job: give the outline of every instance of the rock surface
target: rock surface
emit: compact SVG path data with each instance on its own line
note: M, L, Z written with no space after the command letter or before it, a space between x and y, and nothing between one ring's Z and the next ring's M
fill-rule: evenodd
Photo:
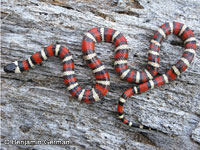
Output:
M152 1L148 0L108 0L110 1L102 0L97 1L93 0L29 0L25 1L21 0L1 0L1 17L2 21L1 30L1 83L2 87L1 92L1 134L2 150L25 149L37 150L56 149L62 150L67 149L104 149L108 150L115 149L156 150L200 150L200 54L199 50L200 32L200 0L156 0ZM89 87L93 85L94 79L92 74L83 60L81 50L81 42L83 33L94 27L111 27L123 33L127 39L131 49L129 55L129 64L132 68L140 70L144 68L147 63L147 52L150 41L154 33L160 25L168 21L173 21L175 20L184 23L193 30L197 39L197 55L191 66L174 81L170 83L133 97L126 102L125 109L128 117L135 122L139 122L149 127L156 128L158 132L142 130L134 128L129 128L121 123L117 118L116 108L119 98L124 90L133 86L119 79L114 70L113 63L113 45L106 43L100 43L96 44L96 52L110 74L111 86L108 94L99 102L91 104L81 103L71 97L63 82L61 61L57 58L52 58L38 66L22 74L8 74L4 73L2 67L6 64L18 60L22 60L27 58L35 52L39 51L44 47L57 42L67 47L73 55L75 63L75 70L79 83L83 86ZM162 73L179 59L183 51L182 42L174 36L169 36L167 40L163 42L160 54L160 73ZM48 145L42 144L34 145L26 145L6 144L5 140L67 140L70 142L65 145Z

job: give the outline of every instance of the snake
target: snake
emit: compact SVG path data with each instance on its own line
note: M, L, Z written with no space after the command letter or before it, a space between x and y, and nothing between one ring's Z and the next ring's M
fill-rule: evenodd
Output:
M150 42L148 53L148 61L147 65L145 69L141 71L133 70L128 67L128 53L130 50L126 39L123 34L118 31L111 28L93 28L84 34L82 42L82 50L83 58L86 62L89 67L92 71L95 77L95 85L89 89L85 89L81 87L77 81L76 75L74 69L74 63L73 58L69 50L65 47L61 45L57 44L53 45L53 44L43 48L41 51L35 53L30 57L26 60L18 61L8 64L4 68L5 73L21 73L48 59L49 57L54 56L58 57L62 59L63 67L63 71L62 75L64 79L64 83L67 85L67 89L71 94L74 97L79 101L87 103L96 102L102 99L106 95L108 91L110 86L110 82L109 73L107 72L105 67L97 56L95 49L95 43L100 42L106 42L114 44L114 66L116 72L122 80L132 83L138 84L132 88L127 89L122 95L117 106L117 111L119 115L119 118L123 123L133 127L145 129L150 129L152 128L143 125L134 123L126 118L123 110L123 106L128 98L133 95L142 93L157 86L160 86L173 80L183 72L189 66L193 59L195 55L196 47L196 40L192 31L185 25L181 23L177 22L168 22L163 24L154 35L153 38ZM185 49L183 54L180 60L170 69L164 74L157 76L159 67L159 52L161 45L161 43L171 32L181 38L184 42Z
M152 89L158 86L160 86L174 80L175 79L183 72L188 68L192 61L196 53L196 39L195 39L193 31L183 24L178 22L169 22L160 26L159 28L153 36L153 38L151 41L148 52L148 60L147 70L148 68L153 71L152 72L156 73L154 75L158 74L159 62L159 52L161 45L161 43L169 34L173 34L177 36L183 41L184 47L185 48L183 53L180 59L169 69L164 74L155 76L146 82L144 82L140 84L128 89L122 94L118 103L117 110L117 111L119 115L119 119L125 124L131 127L138 127L142 129L147 129L151 130L152 128L145 126L140 124L134 123L126 118L123 110L124 106L123 106L127 99L132 96L138 94L140 94L147 91L147 90ZM154 70L149 68L154 67L157 68ZM153 59L155 61L150 61Z

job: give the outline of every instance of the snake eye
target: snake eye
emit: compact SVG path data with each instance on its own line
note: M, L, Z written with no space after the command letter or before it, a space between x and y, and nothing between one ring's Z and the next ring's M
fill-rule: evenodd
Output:
M17 66L13 63L12 63L10 64L9 64L4 67L4 71L8 73L15 73L15 70Z

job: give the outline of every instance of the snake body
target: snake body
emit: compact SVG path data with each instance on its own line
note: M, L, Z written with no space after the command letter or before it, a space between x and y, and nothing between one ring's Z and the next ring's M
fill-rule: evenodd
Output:
M119 101L117 110L119 114L119 117L126 125L137 127L150 129L146 126L135 124L125 118L123 110L123 106L127 98L132 95L141 93L160 85L167 83L171 80L173 80L188 67L192 60L195 54L196 46L196 41L193 33L189 28L182 24L177 22L171 23L166 23L162 25L154 35L152 40L150 42L150 46L148 52L148 64L145 70L139 71L129 69L127 64L128 54L129 49L126 38L120 32L110 28L94 28L85 33L82 42L82 49L83 57L86 61L88 65L92 70L96 79L96 83L92 89L84 89L78 84L74 70L74 64L72 56L67 48L63 46L59 45L50 45L46 47L39 52L37 52L30 57L26 60L20 61L16 61L4 67L4 71L10 73L20 73L31 68L52 56L57 56L63 60L63 74L64 82L67 86L67 88L72 95L80 101L88 103L98 101L104 97L108 91L110 84L109 75L104 66L100 60L97 56L95 52L95 42L107 42L112 43L115 47L114 51L114 55L115 63L114 61L115 70L122 80L132 83L140 83L140 84L129 89L124 92ZM179 37L184 41L185 50L180 60L168 70L166 74L155 77L157 75L159 66L159 52L161 44L160 44L168 34L173 33Z
M152 66L156 68L157 69L153 71L157 74L157 70L159 66L159 52L158 54L161 44L161 43L167 36L168 35L172 33L180 38L184 43L184 47L185 49L179 61L174 65L164 74L155 77L146 82L142 83L138 85L128 89L124 92L120 98L118 105L117 110L119 114L119 119L125 124L130 125L128 126L138 127L144 129L148 129L150 128L142 125L135 124L124 117L123 106L126 101L126 99L133 95L142 93L157 86L160 86L173 80L188 68L191 63L195 55L196 51L196 40L192 31L185 25L181 23L177 22L172 22L174 23L166 23L160 26L158 30L154 35L152 41L151 39L150 49L148 52L148 59L150 60L152 59L157 61L152 62L148 62L148 64L147 69L151 67Z

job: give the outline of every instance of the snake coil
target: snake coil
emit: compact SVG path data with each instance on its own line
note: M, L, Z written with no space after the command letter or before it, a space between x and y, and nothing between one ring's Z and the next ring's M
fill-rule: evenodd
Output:
M115 70L122 80L132 83L138 83L139 85L133 87L128 89L124 92L120 98L117 108L119 115L120 120L124 123L130 126L137 127L145 129L149 129L151 128L142 125L133 123L125 118L123 110L123 106L127 98L133 95L137 94L142 93L157 86L160 86L173 80L183 72L189 66L193 59L195 54L196 48L196 40L192 31L186 26L178 22L170 22L162 25L154 35L152 41L151 39L148 54L148 63L146 69L141 71L137 71L129 69L127 64L128 54L129 49L126 38L120 32L110 28L94 28L88 31L84 36L82 42L82 49L83 57L86 61L88 65L92 70L94 74L96 79L96 83L92 89L84 89L78 84L74 70L74 64L72 56L67 48L63 46L59 45L50 45L46 47L39 52L37 52L30 57L26 60L20 61L16 61L12 63L5 66L4 71L8 73L20 73L31 68L52 56L57 56L63 60L63 74L64 82L67 86L67 88L72 95L80 101L88 103L98 101L104 97L108 91L110 84L109 75L104 66L100 60L97 56L95 52L95 42L108 42L114 44L115 48L114 50L115 56L114 54L115 63L114 61ZM185 50L180 60L174 65L164 74L157 76L159 65L159 53L161 42L171 33L176 35L184 41Z

